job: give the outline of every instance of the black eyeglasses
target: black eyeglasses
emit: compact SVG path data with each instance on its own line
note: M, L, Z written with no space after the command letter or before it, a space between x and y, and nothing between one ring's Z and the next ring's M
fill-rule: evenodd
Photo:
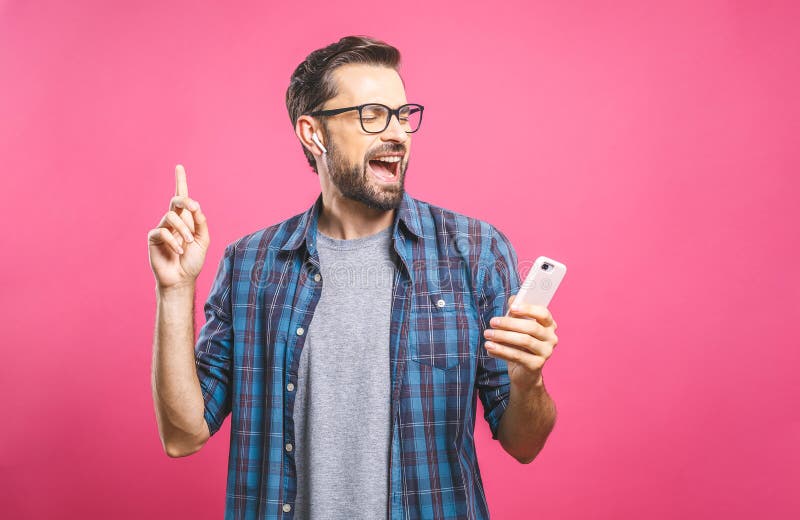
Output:
M417 104L406 104L394 109L382 104L374 103L369 103L356 106L312 112L306 115L315 116L329 116L353 110L358 110L362 129L368 133L381 133L388 127L392 115L395 115L406 133L413 133L418 130L421 123L424 106Z

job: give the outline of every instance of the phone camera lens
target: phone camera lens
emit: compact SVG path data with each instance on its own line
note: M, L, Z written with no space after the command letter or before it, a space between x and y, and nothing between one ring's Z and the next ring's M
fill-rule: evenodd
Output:
M543 263L541 267L542 270L546 271L550 269L551 265L552 264L544 263Z

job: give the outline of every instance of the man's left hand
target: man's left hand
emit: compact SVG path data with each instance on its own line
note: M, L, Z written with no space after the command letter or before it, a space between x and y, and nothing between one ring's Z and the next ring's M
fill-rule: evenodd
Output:
M510 316L495 316L490 321L491 328L484 329L487 350L490 356L507 360L508 372L512 386L521 391L527 391L543 384L542 373L543 366L552 353L558 342L555 332L557 325L547 307L520 302L520 310L515 309L513 304L516 294L509 297Z

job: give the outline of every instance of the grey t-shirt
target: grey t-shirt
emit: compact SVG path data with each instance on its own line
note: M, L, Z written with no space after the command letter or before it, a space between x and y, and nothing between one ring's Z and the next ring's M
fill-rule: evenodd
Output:
M294 411L297 482L295 517L299 519L384 519L388 514L390 432L390 358L389 349L391 294L395 267L390 257L391 237L390 226L375 234L350 240L335 239L317 231L317 244L322 280L321 296L309 326L299 365L297 391Z

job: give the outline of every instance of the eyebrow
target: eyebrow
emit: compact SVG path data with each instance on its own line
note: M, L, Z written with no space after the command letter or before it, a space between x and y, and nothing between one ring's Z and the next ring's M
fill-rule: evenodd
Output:
M362 104L381 104L387 106L391 108L395 108L395 109L405 105L409 104L409 102L399 104L395 106L390 105L390 104L377 101L370 101L363 103L359 103Z

